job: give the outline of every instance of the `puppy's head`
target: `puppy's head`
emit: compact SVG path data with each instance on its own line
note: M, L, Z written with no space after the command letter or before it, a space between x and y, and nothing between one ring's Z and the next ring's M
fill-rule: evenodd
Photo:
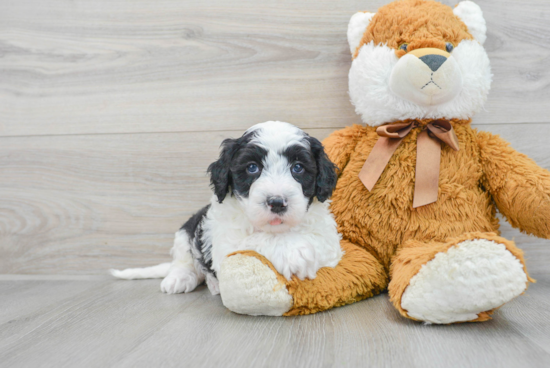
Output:
M269 122L258 124L247 130L243 136L237 139L226 139L222 144L222 149L219 159L209 166L208 171L211 175L211 184L219 202L222 203L228 194L236 197L249 219L257 230L272 232L283 232L300 223L313 199L323 202L329 198L336 184L336 167L328 158L321 143L298 128L287 123Z

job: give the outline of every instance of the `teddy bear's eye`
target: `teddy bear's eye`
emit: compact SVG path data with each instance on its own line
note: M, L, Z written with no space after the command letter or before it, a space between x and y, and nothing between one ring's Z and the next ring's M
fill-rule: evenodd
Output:
M406 52L407 52L408 44L409 43L404 43L400 45L399 48L400 49Z
M450 53L453 51L454 47L454 45L452 43L448 42L446 44L446 51Z

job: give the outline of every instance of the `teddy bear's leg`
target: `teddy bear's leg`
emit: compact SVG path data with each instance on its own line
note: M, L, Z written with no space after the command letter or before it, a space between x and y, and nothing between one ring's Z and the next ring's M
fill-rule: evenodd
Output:
M292 280L288 281L274 269L270 262L258 253L251 251L243 251L234 253L224 260L218 275L221 297L225 306L234 312L242 314L259 315L297 315L314 313L358 301L377 294L386 288L388 277L384 268L376 258L365 250L343 239L341 246L345 253L339 264L334 268L323 268L318 271L315 279L300 280L294 276Z
M222 263L220 270L217 275L219 282L219 288L222 301L226 308L236 313L252 315L258 315L281 316L292 308L293 302L292 297L288 292L285 278L277 273L269 261L264 257L253 251L240 251L228 256Z
M525 291L529 281L534 282L528 276L523 257L523 253L513 242L500 237L493 233L478 233L465 234L456 238L448 239L446 243L410 241L406 242L393 258L390 271L391 280L388 288L391 301L403 316L424 322L444 324L456 322L483 321L490 319L490 314L496 309Z

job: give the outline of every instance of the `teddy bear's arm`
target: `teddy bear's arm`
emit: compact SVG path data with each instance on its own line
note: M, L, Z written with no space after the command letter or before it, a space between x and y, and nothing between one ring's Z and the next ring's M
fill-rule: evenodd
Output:
M544 238L550 238L550 172L538 166L533 160L510 147L508 142L495 135L485 132L479 132L477 136L477 141L480 148L481 162L484 173L484 185L490 192L500 212L507 218L511 225L525 232Z
M329 158L339 169L341 173L349 161L350 157L358 142L365 133L365 128L356 124L334 132L324 139L322 143Z

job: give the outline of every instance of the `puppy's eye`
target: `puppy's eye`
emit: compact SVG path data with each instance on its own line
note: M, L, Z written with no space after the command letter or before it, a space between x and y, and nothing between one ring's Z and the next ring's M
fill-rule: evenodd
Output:
M400 45L399 48L399 49L404 51L407 52L408 47L408 43L404 43Z
M296 163L292 168L292 172L298 174L302 173L304 170L304 168L302 164Z
M446 44L446 51L450 53L453 51L454 47L454 45L452 43L448 42Z
M255 174L259 172L259 168L257 164L253 163L247 166L247 172L250 174Z

